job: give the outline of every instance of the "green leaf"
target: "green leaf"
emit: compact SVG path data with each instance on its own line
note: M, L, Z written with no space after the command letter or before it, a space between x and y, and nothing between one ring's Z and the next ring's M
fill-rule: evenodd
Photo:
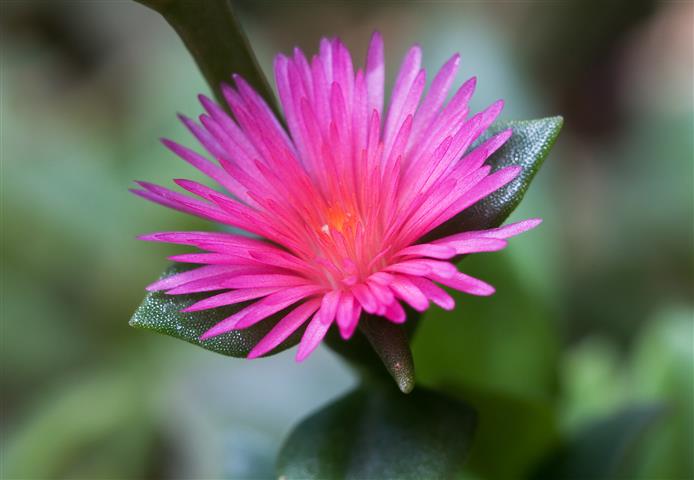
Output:
M554 144L563 124L563 118L559 116L540 119L520 121L500 122L490 127L476 143L481 143L493 135L510 128L513 132L511 138L485 162L495 171L508 166L522 166L522 171L518 177L507 185L468 208L427 235L427 240L467 231L499 227L519 204L533 179Z
M396 325L383 318L367 316L361 320L359 327L403 393L410 393L415 386L414 364L409 343L409 335L404 325ZM415 323L417 319L410 319L410 326Z
M234 357L246 357L250 351L270 330L283 316L286 312L282 311L246 329L232 331L204 341L199 340L200 335L217 323L240 310L246 303L197 312L183 313L180 310L204 298L209 297L209 293L185 295L168 295L162 292L149 292L130 320L130 326L165 334L180 339L218 353ZM298 344L304 329L300 329L267 355L272 355ZM180 264L175 264L168 268L160 278L164 278L191 268Z
M419 479L451 478L461 473L475 429L476 417L474 410L462 403L429 390L416 389L409 395L403 395L389 384L372 384L369 389L361 387L325 407L299 424L285 441L278 458L277 473L280 478L295 479L329 478L352 479L377 478Z
M273 94L262 71L259 66L247 38L234 14L230 0L136 0L161 14L175 30L186 46L221 104L226 105L220 86L222 82L229 82L232 74L239 74L260 94L280 118Z
M541 466L534 477L539 480L548 478L606 480L617 478L634 478L630 470L630 461L635 460L634 455L639 443L644 437L648 430L663 415L663 408L659 405L631 407L588 426L555 451Z

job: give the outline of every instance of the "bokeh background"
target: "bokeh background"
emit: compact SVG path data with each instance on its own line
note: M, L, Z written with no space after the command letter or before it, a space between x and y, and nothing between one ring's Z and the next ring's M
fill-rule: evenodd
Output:
M524 460L513 459L506 434L499 433L500 462L514 465L514 475L526 474L557 435L569 435L604 417L636 404L660 402L667 407L629 462L627 478L681 479L694 477L693 234L693 113L694 3L687 1L609 1L379 2L234 1L263 67L268 73L274 53L297 45L312 53L322 35L340 35L361 62L370 33L377 28L384 34L390 82L408 45L416 41L423 45L425 66L433 70L457 50L463 57L458 82L477 74L479 87L472 106L480 109L499 97L506 100L505 120L563 114L566 127L514 218L542 216L542 227L515 240L507 251L466 258L463 269L498 286L494 298L460 298L456 312L434 311L423 321L414 345L419 383L455 391L475 390L529 407L498 423L511 427L528 452ZM2 477L10 479L257 478L272 477L272 461L283 437L300 418L350 388L355 379L334 354L323 347L304 364L294 364L292 351L252 362L222 357L173 339L129 328L127 321L144 296L143 287L157 277L175 249L134 240L137 233L203 227L199 222L138 199L127 192L134 178L160 182L193 175L192 169L167 152L156 140L163 136L194 145L174 113L199 114L195 94L209 90L177 36L159 15L131 1L1 1L2 307Z

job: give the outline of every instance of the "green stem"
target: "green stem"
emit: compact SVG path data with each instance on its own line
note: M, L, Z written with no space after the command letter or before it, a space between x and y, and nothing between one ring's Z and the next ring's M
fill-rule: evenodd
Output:
M196 62L221 105L226 105L221 90L221 82L229 82L231 74L240 74L266 101L281 120L273 93L255 57L247 38L234 14L230 0L135 0L160 13L175 30L184 43Z

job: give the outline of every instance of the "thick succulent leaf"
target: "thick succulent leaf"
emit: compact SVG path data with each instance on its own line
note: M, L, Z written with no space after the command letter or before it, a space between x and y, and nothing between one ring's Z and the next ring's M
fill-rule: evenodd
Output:
M410 347L410 339L414 332L418 319L418 312L407 309L408 320L405 324L397 325L382 317L365 314L360 318L358 329L349 340L345 340L340 337L336 328L332 328L324 340L327 346L340 355L362 374L368 377L384 378L387 371L403 393L410 393L415 386L414 364Z
M406 307L408 320L405 324L397 325L382 317L364 314L360 318L358 328L349 340L344 340L339 334L337 328L331 328L324 340L325 344L343 358L365 378L379 381L387 379L389 373L403 393L408 393L413 389L415 384L414 363L410 347L410 340L418 324L419 313Z
M175 30L190 52L222 106L226 104L220 89L221 82L229 82L232 74L239 74L262 95L265 100L277 113L277 109L272 92L263 73L258 64L251 47L233 11L231 0L207 0L203 1L183 0L136 0L161 14Z
M199 336L215 324L243 308L247 303L197 312L183 313L179 311L211 294L168 295L163 292L149 292L130 320L130 326L165 334L180 339L218 353L234 357L246 357L250 351L270 330L283 317L283 311L246 329L233 331L204 341L199 340ZM300 329L267 355L278 353L299 343L304 329ZM190 268L180 264L174 264L165 271L161 278L165 278Z
M409 395L403 395L389 384L379 383L367 389L363 387L353 391L301 422L285 441L278 458L277 473L279 478L292 479L334 478L347 479L384 478L414 479L453 478L460 475L470 447L476 423L476 414L469 406L430 390L416 389Z
M635 460L634 456L639 443L647 433L649 428L661 418L664 411L661 405L649 405L630 408L588 426L555 451L540 467L534 476L537 480L551 478L572 480L576 479L607 480L617 478L633 478L633 472L629 472L630 460Z
M486 161L495 171L508 166L522 166L522 171L518 177L507 185L468 208L427 235L426 240L462 232L497 227L508 217L521 201L531 182L549 153L563 125L563 118L558 116L541 119L495 123L476 143L477 145L495 134L510 128L514 132L509 140Z

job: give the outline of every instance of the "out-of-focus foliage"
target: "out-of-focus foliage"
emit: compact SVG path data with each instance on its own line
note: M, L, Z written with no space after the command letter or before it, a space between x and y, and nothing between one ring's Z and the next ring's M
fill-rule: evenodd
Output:
M561 445L571 445L590 425L640 405L660 405L664 408L622 463L633 479L692 478L693 390L692 208L692 5L686 2L609 2L609 9L589 2L557 3L319 3L241 2L241 17L266 72L276 51L288 52L295 43L312 52L320 35L339 35L355 52L365 49L371 29L379 28L385 36L390 80L407 45L419 40L430 72L457 50L463 55L460 80L477 74L479 88L472 107L479 109L502 96L506 101L505 119L536 118L560 112L566 120L560 141L511 221L538 215L546 220L539 229L513 240L507 252L471 256L460 267L496 285L498 294L490 298L459 297L455 313L434 312L421 321L414 345L418 384L440 388L477 409L479 427L466 465L470 478L527 477ZM157 15L132 2L21 2L2 4L2 223L2 475L6 478L268 478L274 474L273 460L291 425L350 387L349 373L324 349L299 367L292 362L292 352L250 362L222 357L174 340L134 330L126 323L143 296L143 287L154 280L176 248L135 242L135 235L152 231L201 228L203 224L126 194L133 178L163 182L196 174L156 142L163 135L194 144L175 120L174 112L199 113L194 94L208 89L177 36Z
M390 383L380 382L376 384L366 384L303 420L286 440L278 457L277 473L280 478L295 479L318 478L339 478L352 479L375 478L420 479L429 478L453 478L462 474L473 439L476 422L476 413L471 407L434 391L417 388L405 396Z

